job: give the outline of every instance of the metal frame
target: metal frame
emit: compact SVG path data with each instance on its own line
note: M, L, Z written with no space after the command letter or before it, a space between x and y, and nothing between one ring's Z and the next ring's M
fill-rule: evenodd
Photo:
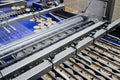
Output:
M53 64L48 61L45 60L43 63L37 66L30 70L19 76L12 80L35 80L49 71L52 70L52 66ZM68 59L74 55L75 49L71 47L69 48L68 48L64 51L63 51L57 55L55 57L53 61L54 65L56 65L56 66L60 64L66 60L67 59ZM62 56L60 55L64 55L64 57ZM29 74L30 73L32 74Z
M90 2L84 13L86 14L91 18L95 18L99 20L103 20L103 18L105 11L106 1L104 0L90 0Z
M49 71L53 69L60 64L74 55L77 55L80 50L84 49L84 48L111 31L113 30L111 29L118 27L116 26L120 24L120 19L118 19L118 20L107 26L106 25L107 22L105 21L99 21L99 22L80 31L75 33L70 36L55 43L50 46L44 48L44 49L37 52L32 55L25 58L7 67L6 67L0 71L0 79L6 79L13 78L13 80L35 80ZM26 46L34 41L40 40L40 39L44 37L47 38L46 36L52 35L57 32L61 32L59 31L67 28L79 22L83 22L84 23L86 19L85 20L85 16L81 15L78 15L69 19L64 22L59 23L59 25L56 25L55 24L56 28L52 28L48 30L47 30L45 34L41 33L39 34L35 34L28 37L17 42L15 42L13 43L0 48L0 54L3 55L3 53L8 53L14 50L18 50L23 48L22 47ZM95 1L90 4L90 5L86 10L85 14L86 14L90 15L88 16L94 18L101 20L103 18L103 14L107 21L110 22L111 20L111 16L112 18L114 4L115 0L101 1L103 0L92 0ZM39 12L35 12L34 14L31 13L26 16L19 18L15 18L11 20L8 20L9 23L15 23L16 21L20 21L26 19L32 18L34 16L32 15L38 16L43 13L46 13L57 10L58 9L62 9L65 7L62 5L57 6L57 7L44 10ZM91 9L97 3L102 3L95 9L101 10L99 11L102 12L98 14L97 12L94 13L95 10L91 11ZM42 60L44 61L35 66L30 69L29 70L28 67L37 62L42 61ZM51 60L49 59L51 54L55 54L55 58L51 59ZM19 71L24 70L24 69L28 69L27 71L21 74L21 72L19 75ZM89 61L83 57L81 56L79 56L83 59L91 63L91 61ZM62 49L60 48L64 48L64 50L60 52L58 52L56 51ZM5 25L6 23L7 22L2 22L0 25ZM74 41L75 42L77 42L77 44L73 46ZM105 7L106 6L106 11L105 12L105 8L103 8L103 6ZM95 32L94 34L90 35L92 33L90 32ZM101 5L100 9L97 8ZM82 76L83 77L86 79L87 79L86 77ZM13 76L17 74L18 74L17 76ZM106 2L107 4L107 6L105 4ZM83 38L82 40L80 39ZM33 38L34 36L34 40ZM31 43L30 45L32 45ZM95 14L92 14L93 13ZM44 35L41 35L42 34ZM20 43L22 44L19 44ZM63 55L65 56L62 56Z
M114 13L115 0L106 0L107 2L106 11L105 15L105 19L109 21L110 23L112 21L113 11Z
M40 51L22 60L12 65L5 68L6 69L1 70L1 72L3 75L4 76L10 75L9 76L13 74L16 74L19 70L27 65L28 66L30 64L35 62L36 61L40 61L38 60L44 59L48 57L49 57L50 54L55 52L56 53L55 49L56 50L57 50L71 43L81 37L85 35L90 33L92 31L100 27L107 22L100 22L96 23L96 24L85 29L70 36L71 37L65 38L65 39L58 42Z
M88 15L89 17L98 19L99 20L108 20L106 21L111 22L114 9L115 1L116 0L91 0L89 4L84 13Z

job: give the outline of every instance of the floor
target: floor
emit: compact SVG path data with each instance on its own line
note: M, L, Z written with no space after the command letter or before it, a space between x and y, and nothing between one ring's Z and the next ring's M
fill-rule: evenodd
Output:
M79 10L79 12L80 12L85 9L86 5L87 6L89 2L89 0L65 0L65 5L68 7L70 7L74 9ZM120 18L120 0L114 0L116 1L115 6L113 17L113 20L115 20L119 18Z

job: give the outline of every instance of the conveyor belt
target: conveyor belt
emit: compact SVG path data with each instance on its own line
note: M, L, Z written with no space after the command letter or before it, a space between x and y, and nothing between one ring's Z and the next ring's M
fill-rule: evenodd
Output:
M90 21L90 22L87 22L88 24L79 24L79 25L78 24L73 26L72 26L72 31L70 31L71 30L70 25L68 29L66 28L67 30L66 30L65 31L63 30L63 32L59 33L59 35L56 36L57 35L53 36L55 39L47 38L47 40L45 40L45 41L48 41L44 43L44 40L42 41L42 46L40 41L40 45L38 46L35 43L34 45L30 45L28 47L26 47L26 49L24 50L24 47L23 50L16 50L16 51L20 51L15 53L15 52L12 52L11 53L7 55L7 54L3 56L1 56L1 59L3 60L3 63L1 63L1 68L2 70L1 70L1 73L3 74L3 76L5 76L6 79L9 79L9 78L14 78L14 77L18 76L17 78L15 78L15 80L21 79L21 78L19 78L19 76L18 75L21 75L20 77L25 76L25 75L22 75L23 72L27 72L25 74L29 75L27 73L28 73L28 71L32 71L30 70L32 68L36 69L36 66L38 68L40 65L43 66L42 63L45 65L46 68L47 66L49 67L49 65L51 65L51 64L48 64L48 65L46 63L44 63L43 59L47 59L48 58L51 52L51 51L54 51L55 50L55 55L58 55L58 58L55 59L58 59L60 55L63 55L64 53L61 54L57 54L62 51L64 52L63 50L65 49L65 44L66 46L70 46L66 44L70 44L75 39L76 40L79 36L83 36L84 35L85 38L85 34L89 33L91 30L97 29L99 27L104 24L105 22L99 22L99 23L97 23L98 24L92 25L94 23ZM84 44L88 44L89 43L89 41L92 41L92 38L90 37L87 38L88 40L85 43L82 42L83 44L79 46L84 46ZM80 26L81 25L85 26L82 28L82 26L80 28L76 28L77 25ZM27 56L25 59L20 60L20 62L19 62L20 57L22 58L24 58L24 56ZM4 59L6 59L7 58L10 59L6 63ZM53 44L51 41L53 41L54 42L54 40L55 40L56 43ZM48 44L48 47L44 47L45 46L45 44ZM61 58L59 60L61 61L61 60L63 60L63 59L61 59L62 57L64 57L64 56L61 56ZM73 52L73 49L75 51L75 49L74 48L72 48L72 52L71 53ZM26 79L29 78L27 76L25 77L23 79L26 78ZM59 42L56 42L56 40L55 39L59 39L59 40L57 40L57 41L59 41ZM44 47L44 49L41 49L41 47L43 46ZM36 60L38 61L38 59L40 59L39 62L36 62ZM12 67L19 66L13 69ZM26 49L30 49L28 51L25 51ZM92 25L90 28L86 26L89 26ZM39 54L41 57L38 56L35 56ZM24 52L24 53L19 53L19 52ZM27 59L31 58L29 61ZM57 60L55 63L57 63L58 64ZM14 60L18 60L18 62ZM42 52L38 51L41 50ZM21 71L18 73L19 70ZM49 43L51 46L49 46ZM19 53L19 54L16 54L16 53ZM28 56L28 55L31 55L31 56ZM41 68L44 68L44 67L41 67ZM84 76L84 78L87 78ZM38 41L37 44L39 43ZM86 33L85 31L87 31ZM71 35L71 33L73 34ZM82 33L81 35L80 33ZM66 36L68 36L67 38ZM66 38L64 39L64 37ZM59 41L60 39L61 41ZM69 51L69 49L67 49ZM45 53L47 51L47 53ZM35 53L34 55L33 53ZM68 55L70 55L70 53ZM34 61L32 59L34 59ZM31 61L33 61L32 63ZM11 75L10 73L12 73ZM66 56L67 56L67 53ZM22 61L25 60L25 61ZM26 60L27 60L27 63ZM44 69L41 69L44 70ZM80 74L80 73L77 73ZM84 28L86 28L84 29ZM82 30L80 31L80 30ZM68 31L66 32L66 31ZM77 31L79 31L77 32ZM76 32L74 33L74 32ZM62 47L64 47L62 48ZM78 47L78 48L80 48ZM51 48L49 49L49 48ZM46 49L48 49L46 50ZM43 58L41 59L41 58ZM15 63L13 64L13 63ZM5 67L5 66L7 66ZM23 67L23 66L25 66ZM36 72L35 73L36 74ZM87 27L87 28L86 27ZM69 30L70 29L70 30ZM68 35L67 34L68 34ZM70 36L69 35L70 35ZM87 36L87 35L86 35ZM99 35L98 35L99 36ZM61 44L62 43L62 44ZM52 45L51 45L52 44ZM56 47L55 47L56 46ZM40 48L39 48L40 47ZM21 48L22 49L22 48ZM46 48L46 49L45 49ZM55 48L55 49L54 49ZM60 49L59 49L60 48ZM37 51L36 51L37 50ZM40 52L40 53L39 52ZM41 54L41 55L40 55ZM20 56L20 57L19 57ZM33 57L33 58L32 58ZM2 61L1 61L2 62ZM12 65L11 64L12 64ZM46 64L46 65L45 64ZM46 65L47 65L47 66ZM4 68L4 69L3 68ZM11 68L11 69L10 68ZM10 69L10 70L9 69ZM12 70L11 69L12 69ZM33 70L33 69L32 69ZM43 74L43 73L42 73ZM33 74L34 75L34 74Z
M3 66L2 64L1 68L6 66L10 64L11 63L12 63L17 60L26 57L24 56L32 55L34 53L39 51L40 50L41 50L46 47L51 45L52 44L53 44L67 37L68 36L72 35L73 33L77 33L76 32L81 30L95 23L91 21L90 22L82 23L77 22L79 23L75 25L74 25L71 27L69 27L59 32L59 35L58 33L54 34L54 37L53 35L48 38L44 40L45 39L41 40L41 39L35 42L34 44L28 45L25 47L19 49L15 51L13 51L9 54L7 54L4 56L2 56L0 57L2 61L3 61L5 65ZM82 27L83 26L85 27Z
M11 26L12 26L16 29L18 30L15 31L8 26L6 26L7 30L11 31L9 32L11 33L6 32L1 26L0 28L0 35L1 33L0 38L0 43L4 45L5 45L12 42L27 36L30 35L34 34L33 33L32 31L28 29L23 25L19 23L15 23L17 24L11 24Z
M77 80L81 79L86 80L119 80L120 76L120 70L119 51L120 51L119 47L114 45L111 43L107 43L103 38L99 39L99 38L112 30L117 25L120 23L119 18L118 20L109 25L105 27L105 22L99 22L95 24L93 22L89 21L85 22L88 24L81 23L81 19L75 26L75 24L64 27L66 29L61 28L62 30L55 34L46 38L47 39L42 40L42 42L39 40L31 45L16 49L15 51L12 50L10 54L6 54L1 56L1 78L7 79L20 80L20 79L27 80L25 79L31 80L35 80L39 77L42 77L39 79L48 80L57 80L55 79L64 80ZM94 43L90 46L87 46L91 44L92 43ZM104 37L106 37L110 34L108 34ZM8 50L4 50L3 53L4 51L6 52ZM81 25L83 26L79 27L77 27ZM69 22L69 21L70 20L66 21ZM91 27L86 27L89 26Z
M1 8L0 10L4 12L4 14L0 15L0 17L3 21L9 19L16 18L14 17L19 17L19 15L23 15L24 17L24 14L27 14L32 12L33 13L37 11L40 11L38 10L37 10L33 7L27 7L23 9L19 10L14 11L16 10L11 10L11 8L7 7L9 8ZM26 10L29 9L29 11Z
M37 80L38 78L41 80L96 80L120 80L120 45L120 39L115 36L109 33L118 27L119 27L120 22L120 18L114 22L110 24L113 11L114 1L114 0L103 1L99 0L92 0L89 5L83 13L62 21L58 18L49 12L53 12L59 16L61 16L65 18L72 16L72 15L67 16L55 13L54 11L64 9L64 5L60 4L61 5L53 5L56 7L50 6L44 6L45 9L41 8L41 5L36 5L38 3L33 4L34 1L30 1L28 0L29 2L26 7L31 8L27 10L24 8L20 8L23 10L17 9L13 8L15 7L10 8L16 11L13 11L10 10L5 7L7 11L4 11L0 10L0 13L4 14L4 16L1 15L1 21L0 25L9 33L9 32L6 28L6 26L12 26L8 24L12 24L17 22L16 21L21 23L25 26L29 26L26 21L24 22L20 22L22 21L32 19L30 21L36 21L37 18L42 16L44 14L49 13L48 15L55 18L59 23L55 25L51 25L49 29L48 30L39 32L7 45L0 47L0 80ZM25 14L23 13L29 13L26 15L22 15L21 17L21 14ZM39 7L40 7L41 10L35 10ZM37 8L33 8L36 6L34 5L38 6ZM93 7L96 6L95 10ZM20 15L19 17L15 16ZM35 0L35 2L37 1L39 0ZM1 36L0 38L3 39ZM30 23L29 21L27 22ZM1 43L0 46L2 45Z
M97 41L92 44L92 45L81 51L78 55L71 58L58 66L53 70L42 76L41 79L46 80L65 80L63 79L70 80L120 80L120 48L110 45L108 44L110 43L103 42L105 41L101 39ZM80 57L81 55L85 57L85 58L89 60L87 61ZM90 61L91 63L87 62ZM54 71L57 70L58 72Z
M7 5L7 4L1 7L0 10L0 11L5 12L1 14L3 15L0 15L0 21L2 21L10 19L15 18L19 16L24 16L26 14L31 13L35 14L33 13L38 12L42 10L42 9L39 8L42 7L42 6L38 4L40 6L33 6L33 3L37 3L41 0L36 0L32 1L30 0L26 3L25 1L22 1L21 0L21 4L19 4L16 2L15 1L13 6L12 3L10 4L12 5ZM55 7L59 7L57 6L53 5L47 8L43 8L43 11L45 9L49 9ZM22 6L25 8L20 8ZM12 9L12 7L16 8L14 9ZM22 4L22 2L24 2L24 4ZM17 8L19 9L16 9Z
M31 41L29 41L21 47L21 44L13 45L15 46L10 45L5 47L1 48L1 75L2 73L1 78L17 80L23 79L24 80L28 79L32 80L36 80L37 78L41 76L41 79L49 78L49 77L44 77L46 76L50 76L50 78L51 79L55 80L56 78L61 79L71 80L72 79L77 80L75 79L92 80L99 80L103 79L108 80L119 80L120 74L119 76L120 70L119 72L120 67L119 63L120 63L118 55L120 49L115 46L111 43L109 44L112 44L107 46L111 47L105 48L103 44L107 44L104 40L105 39L98 39L101 37L112 30L112 29L117 27L116 25L120 23L119 19L111 24L107 26L105 26L106 22L99 22L95 24L94 25L94 21L84 20L85 16L83 17L82 18L79 14L78 17L76 16L67 20L66 19L66 23L62 23L58 25L61 27L54 29L56 31L51 31L48 36L44 34L44 38L42 39L41 40L42 36L32 40L35 42L27 43ZM91 44L92 42L93 43L92 45L86 48L85 47ZM70 24L63 27L62 26L68 23ZM75 22L71 23L70 23L73 19L74 21ZM113 54L112 56L108 56L109 54ZM118 57L116 58L114 60L114 57ZM111 50L112 45L113 48ZM79 54L77 53L80 52Z
M37 28L37 30L33 27L36 26L42 22L34 21L35 22L30 21L31 19L29 16L28 18L30 19L25 19L18 21L16 19L26 16L27 16L27 14L19 17L16 17L15 21L14 19L15 23L11 23L10 25L9 20L6 20L6 19L9 19L3 15L5 15L7 14L1 15L0 15L0 16L4 17L5 20L3 21L4 23L5 21L5 25L1 25L0 28L1 26L0 31L2 35L0 37L1 41L0 39L0 44L3 45L5 45L12 42L22 38L25 36L23 35L29 36L27 35L26 34L30 34L30 35L34 33L35 31L35 33L39 31L40 31L40 29L38 30ZM42 29L41 29L43 32L43 28L45 30L49 28L48 26L55 24L57 23L55 22L51 24L47 25L48 24L47 21L47 17L51 17L53 19L51 20L60 21L62 20L60 19L51 13L46 13L48 14L44 14L44 17L42 14L38 16L37 16L33 14L34 15L30 17L32 17L32 19L36 18L35 19L40 21L42 15L42 18L45 18L46 23L45 24L44 23L45 27L43 25ZM2 19L3 18L0 18L1 21ZM3 23L1 22L0 24ZM15 24L17 25L12 25ZM10 16L9 18L11 18Z

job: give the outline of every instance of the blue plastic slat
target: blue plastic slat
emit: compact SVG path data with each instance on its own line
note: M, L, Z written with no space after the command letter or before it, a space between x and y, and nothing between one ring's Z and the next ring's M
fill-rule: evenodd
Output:
M115 44L120 45L120 42L116 40L112 39L108 37L103 37L103 39L104 39L111 42Z

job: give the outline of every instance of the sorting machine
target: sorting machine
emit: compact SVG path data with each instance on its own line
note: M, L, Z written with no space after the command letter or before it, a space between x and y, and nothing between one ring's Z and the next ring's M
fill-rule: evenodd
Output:
M4 2L0 1L0 13L1 11L0 20L0 58L0 80L120 80L120 38L119 33L120 19L112 21L112 17L114 9L115 0L91 0L85 10L78 14L73 14L65 11L65 8L63 4L64 0L27 0L25 1L21 0L10 2Z

